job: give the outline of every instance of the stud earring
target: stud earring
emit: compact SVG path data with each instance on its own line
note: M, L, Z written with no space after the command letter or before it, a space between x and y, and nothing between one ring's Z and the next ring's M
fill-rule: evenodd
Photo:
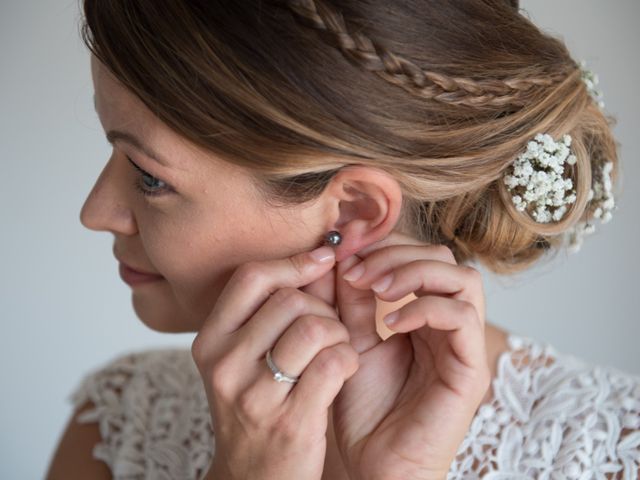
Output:
M327 233L325 237L325 241L327 244L335 246L340 244L342 239L341 234L337 231L329 231L331 232Z

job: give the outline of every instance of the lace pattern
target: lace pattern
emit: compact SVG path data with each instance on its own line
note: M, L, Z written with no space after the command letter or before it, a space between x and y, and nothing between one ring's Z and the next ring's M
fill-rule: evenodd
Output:
M610 367L593 366L573 356L558 354L552 346L510 333L508 337L508 349L499 356L496 377L492 380L492 400L480 406L450 468L447 479L527 480L550 479L638 479L640 468L640 378ZM201 378L188 349L149 349L120 356L98 369L88 372L69 397L76 409L90 399L95 406L78 417L80 423L98 422L102 439L93 449L94 458L107 462L116 480L146 479L163 480L201 480L207 472L215 447L209 407Z
M598 479L617 479L638 480L640 461L640 378L610 367L594 366L566 353L561 355L550 345L539 343L530 338L511 334L508 338L509 349L500 355L496 377L492 380L493 399L479 408L450 468L447 479L523 480Z
M93 457L108 464L115 480L150 479L165 480L199 480L207 474L215 446L208 403L200 375L188 349L152 349L120 356L102 368L88 373L69 397L76 409L90 399L96 407L77 417L80 423L98 422L102 441L94 447Z

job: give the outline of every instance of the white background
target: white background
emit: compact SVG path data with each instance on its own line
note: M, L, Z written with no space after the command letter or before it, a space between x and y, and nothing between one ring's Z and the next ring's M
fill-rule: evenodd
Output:
M130 304L130 288L120 280L111 250L113 235L85 230L79 222L80 207L111 152L93 109L89 54L81 42L78 30L79 11L77 1L1 1L0 6L0 220L2 334L0 338L0 384L3 390L0 417L0 479L41 478L72 410L66 398L85 372L127 351L167 345L189 347L195 334L162 334L150 330L137 319ZM638 306L640 171L637 127L640 121L638 87L640 64L638 60L640 1L557 0L553 2L524 1L523 6L537 24L564 37L575 58L587 60L588 66L599 74L607 110L619 118L615 133L622 146L623 189L612 221L587 238L581 252L506 281L484 271L489 321L506 329L553 344L558 350L575 355L594 363L614 366L629 372L640 373L640 326Z

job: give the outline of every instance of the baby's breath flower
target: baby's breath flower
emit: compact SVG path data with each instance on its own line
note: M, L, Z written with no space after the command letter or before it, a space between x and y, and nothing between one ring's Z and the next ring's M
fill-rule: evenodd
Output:
M602 91L597 88L599 83L599 79L598 75L586 68L586 61L582 60L580 63L580 67L582 79L585 84L590 95L601 109L605 109L605 104L603 100L603 95Z
M531 215L538 223L548 223L553 220L560 221L567 209L566 205L575 202L575 192L571 191L573 184L572 180L563 178L564 163L574 156L570 153L571 136L566 133L558 143L548 134L539 133L527 145L527 150L518 157L512 166L513 174L504 176L504 182L513 193L518 189L517 195L511 197L518 211L525 211L529 204L533 209ZM555 207L553 211L549 211L548 206ZM517 187L525 187L524 191Z
M600 174L594 173L594 180L587 198L594 209L590 219L599 218L602 224L609 222L612 217L612 212L617 209L611 189L611 181L610 174L613 168L613 162L607 162L600 168ZM570 253L578 253L583 242L583 237L592 234L595 230L595 226L587 221L578 224L565 234L568 241L568 249Z
M527 144L525 152L519 155L503 177L503 182L512 194L511 198L516 210L529 213L531 217L540 223L559 222L568 210L568 206L576 202L577 195L571 178L564 178L565 164L572 166L577 164L577 157L571 150L572 137L565 133L559 141L555 141L549 134L539 133ZM612 192L612 183L610 174L613 169L613 162L607 161L597 171L594 167L592 184L587 196L587 220L579 222L565 233L570 254L580 250L584 237L595 232L595 227L591 221L598 217L603 224L611 220L613 211L617 209ZM586 68L586 61L580 62L581 77L590 95L600 108L604 110L603 93L597 89L599 81L598 76Z

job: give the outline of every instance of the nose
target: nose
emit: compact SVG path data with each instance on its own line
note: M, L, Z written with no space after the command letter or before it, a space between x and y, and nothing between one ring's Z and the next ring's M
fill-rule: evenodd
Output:
M100 174L82 207L80 213L80 222L86 228L97 231L109 231L115 234L132 235L137 232L137 227L133 213L127 202L128 193L125 189L125 171L118 171L118 167L112 157Z

